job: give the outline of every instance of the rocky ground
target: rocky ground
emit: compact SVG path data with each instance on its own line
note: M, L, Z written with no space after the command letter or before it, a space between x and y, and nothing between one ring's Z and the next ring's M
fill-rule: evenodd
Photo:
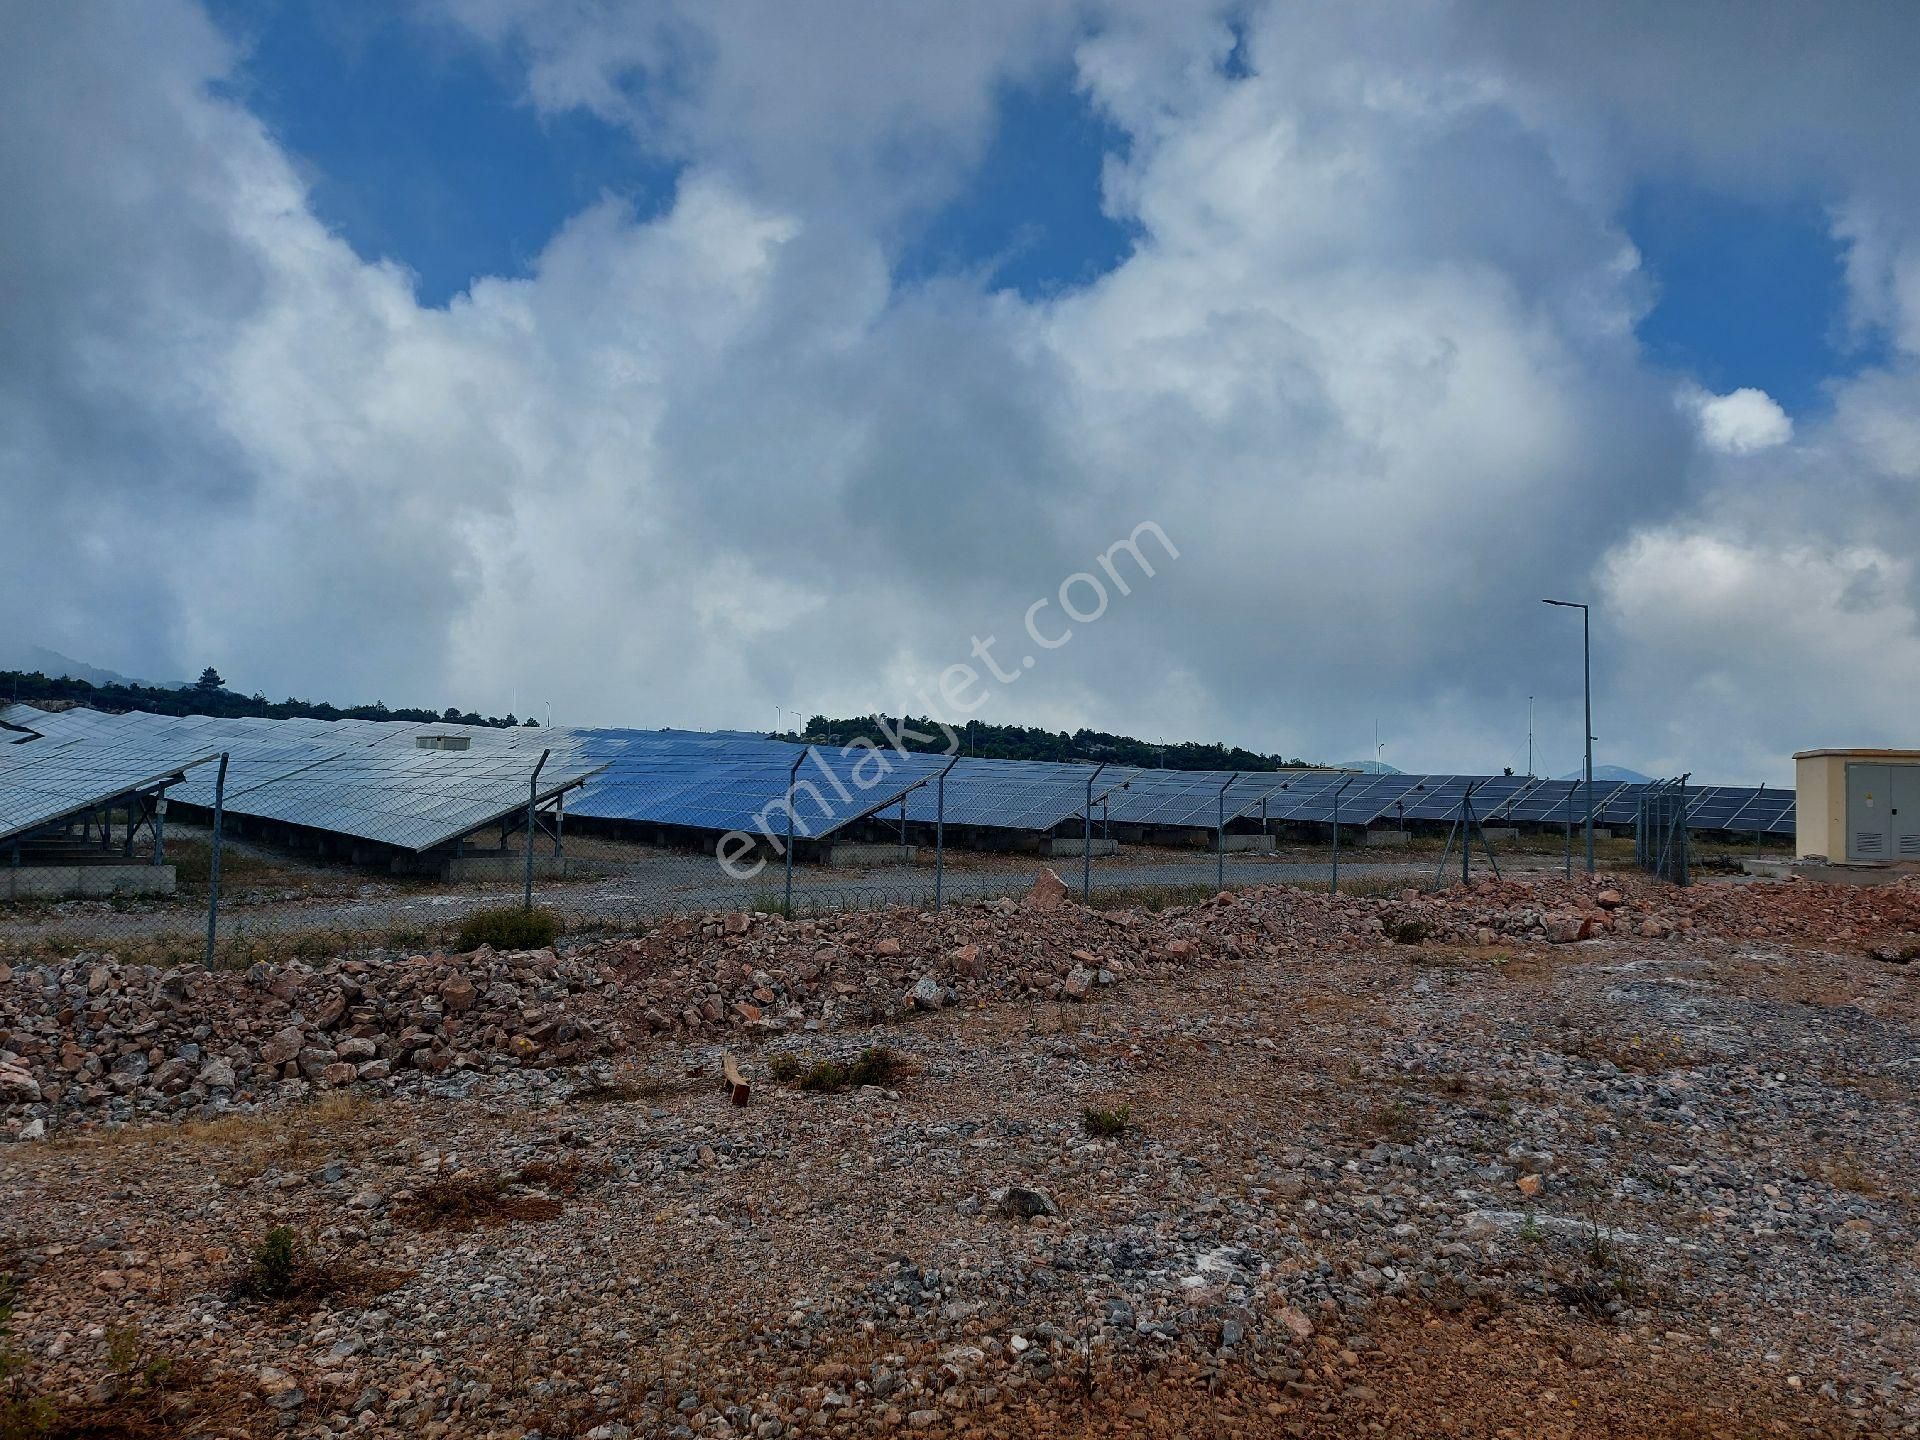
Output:
M1700 1435L1920 1433L1920 1214L1916 1213L1920 888L1548 880L1371 900L1268 889L1159 913L1083 910L1044 884L1033 899L789 923L766 915L716 915L545 953L356 957L207 974L145 970L100 954L0 978L1 1268L13 1274L0 1435L834 1436L917 1430L936 1435ZM740 1107L720 1079L729 1055L752 1087Z

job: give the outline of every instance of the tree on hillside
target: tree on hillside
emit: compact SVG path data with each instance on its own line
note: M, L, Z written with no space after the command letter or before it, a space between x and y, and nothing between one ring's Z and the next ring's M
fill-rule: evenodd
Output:
M224 688L225 682L218 672L214 667L210 666L203 670L196 683L196 689L205 692L211 692L218 691Z

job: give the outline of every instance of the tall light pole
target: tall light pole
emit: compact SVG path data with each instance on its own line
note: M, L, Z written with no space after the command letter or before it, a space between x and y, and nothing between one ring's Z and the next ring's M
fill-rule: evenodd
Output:
M1584 603L1547 599L1542 602L1552 606L1579 609L1582 614L1583 638L1583 676L1585 751L1584 787L1586 798L1585 842L1586 869L1590 875L1595 873L1593 794L1590 643L1590 607Z

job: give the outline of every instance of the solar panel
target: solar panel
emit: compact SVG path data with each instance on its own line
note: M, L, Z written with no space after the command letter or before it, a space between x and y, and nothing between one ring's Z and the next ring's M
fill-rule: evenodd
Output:
M0 840L8 839L98 807L122 795L156 789L211 757L169 748L107 747L78 738L63 742L40 740L26 746L0 748Z
M1385 808L1384 813L1396 819L1413 820L1454 820L1460 815L1462 801L1470 787L1488 778L1480 776L1437 775L1418 777L1415 783Z
M1569 817L1584 820L1584 809L1580 798L1581 782L1566 780L1537 779L1522 791L1515 794L1495 814L1495 818L1516 822L1561 822Z
M1110 819L1122 823L1194 828L1215 826L1220 808L1222 789L1238 783L1232 772L1152 770L1127 772L1128 788L1112 796L1109 811Z
M1089 778L1095 777L1096 766L962 757L955 765L945 785L945 820L946 824L1027 831L1045 831L1081 813L1086 804ZM930 823L936 818L940 797L937 785L930 785L908 797L909 818ZM1098 807L1101 797L1128 777L1129 772L1109 768L1094 778L1093 797Z
M279 778L269 778L231 798L226 806L232 813L327 831L413 851L431 850L518 812L533 798L542 804L593 774L593 767L558 756L550 758L533 787L534 756L522 753L361 748L336 754Z
M232 811L426 849L515 810L539 749L553 751L542 785L584 782L565 802L574 815L715 830L784 828L784 802L795 746L754 733L596 728L505 728L442 722L105 714L80 707L54 713L19 705L0 708L0 725L21 725L46 739L0 730L0 753L81 740L124 746L228 752L227 802ZM1223 783L1225 818L1331 822L1336 788L1342 824L1453 820L1469 783L1482 821L1557 823L1584 821L1588 798L1581 782L1513 776L1379 775L1329 771L1255 772L1133 770L1110 767L1095 782L1108 819L1123 823L1211 829L1221 819ZM815 745L805 760L796 790L796 832L825 835L865 815L904 803L909 820L931 824L939 812L935 788L905 789L947 767L949 756ZM1030 831L1050 830L1080 814L1094 766L962 757L945 779L945 820L950 825ZM1791 792L1727 786L1689 790L1689 824L1694 828L1793 832ZM1641 787L1601 781L1592 790L1597 824L1634 824ZM170 791L176 799L211 807L214 772L201 768ZM465 736L465 750L421 750L421 736Z
M1339 824L1368 825L1394 802L1409 792L1426 777L1410 775L1355 775L1340 777L1347 782L1343 788L1339 781L1308 792L1288 807L1279 818L1316 823L1333 823L1337 811Z
M1641 784L1595 781L1593 788L1593 807L1595 824L1628 825L1636 823L1640 797L1647 787ZM1583 798L1575 803L1580 812L1579 821L1584 824L1587 801Z
M1689 805L1687 812L1687 826L1695 830L1719 830L1727 828L1730 821L1760 794L1758 787L1722 787L1703 787Z
M1794 792L1763 787L1755 792L1751 799L1729 819L1725 828L1732 831L1760 831L1764 833L1780 833L1775 827L1784 819L1784 831L1791 834L1794 829Z
M1306 802L1307 798L1338 783L1347 777L1347 772L1329 771L1278 771L1262 773L1252 779L1252 785L1243 800L1240 813L1249 818L1260 818L1269 822L1286 819L1289 811Z

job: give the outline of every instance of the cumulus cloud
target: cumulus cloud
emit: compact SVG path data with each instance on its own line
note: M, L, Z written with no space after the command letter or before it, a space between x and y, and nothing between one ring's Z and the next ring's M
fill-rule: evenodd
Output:
M1722 776L1760 782L1777 772L1777 757L1752 711L1763 706L1784 733L1801 736L1803 746L1871 744L1904 731L1920 702L1920 609L1915 608L1913 557L1870 545L1835 547L1673 528L1647 532L1611 553L1601 573L1606 610L1625 645L1624 682L1663 701L1647 728L1645 754L1655 768L1672 773L1701 767L1700 726L1716 737L1715 765Z
M1181 556L994 695L982 717L1210 736L1337 759L1380 719L1399 764L1474 769L1523 759L1526 695L1539 694L1542 737L1579 734L1577 655L1539 596L1586 580L1603 599L1599 663L1606 756L1651 768L1713 768L1685 750L1707 734L1756 775L1842 718L1885 740L1911 710L1851 704L1872 648L1823 642L1819 615L1902 655L1914 632L1915 356L1904 346L1912 163L1880 137L1899 96L1840 96L1834 155L1787 152L1783 168L1843 175L1862 324L1893 338L1887 361L1833 387L1833 413L1795 428L1765 394L1744 389L1682 410L1633 337L1651 299L1619 210L1628 177L1677 153L1730 184L1757 184L1778 119L1746 95L1785 45L1768 38L1725 88L1740 114L1687 107L1657 147L1631 112L1661 42L1575 17L1552 34L1595 63L1574 76L1532 7L1461 5L1320 10L1094 5L818 12L441 0L446 24L517 66L530 104L594 109L683 167L673 203L646 222L611 200L574 215L522 279L482 278L444 310L419 306L403 270L358 256L312 214L296 163L230 93L241 57L190 0L124 7L12 7L0 56L0 282L0 609L47 645L128 671L182 673L209 661L249 688L493 708L548 699L562 721L752 725L776 703L813 712L910 708L984 636L1017 667L1026 609L1146 519L1162 525ZM993 132L1001 93L1060 67L1127 139L1107 160L1102 203L1138 237L1124 261L1084 287L1030 301L962 275L901 283L903 237L964 189ZM1823 683L1783 706L1779 678L1806 665ZM1804 612L1766 627L1769 583Z
M1787 443L1793 436L1793 424L1780 405L1762 390L1744 386L1725 395L1715 395L1691 386L1682 395L1682 404L1696 417L1702 439L1712 450L1731 455L1744 455Z

